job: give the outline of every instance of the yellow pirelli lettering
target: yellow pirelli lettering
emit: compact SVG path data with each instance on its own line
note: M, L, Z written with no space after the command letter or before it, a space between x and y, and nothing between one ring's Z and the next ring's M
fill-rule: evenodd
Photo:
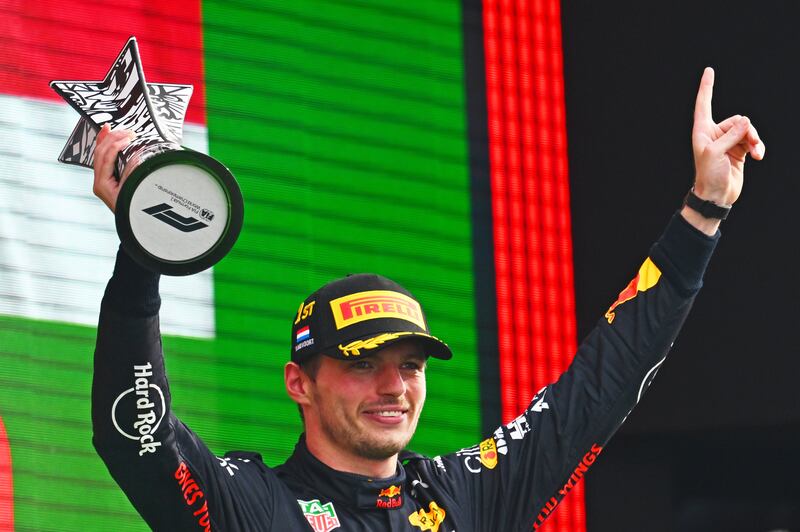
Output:
M402 319L418 325L422 329L426 328L421 309L418 303L410 297L398 292L382 290L373 290L348 295L331 301L330 303L337 330L362 321L381 318L393 318Z

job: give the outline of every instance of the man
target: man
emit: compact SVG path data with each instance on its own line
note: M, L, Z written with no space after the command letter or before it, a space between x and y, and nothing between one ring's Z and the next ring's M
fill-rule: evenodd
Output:
M420 305L407 290L386 278L369 274L350 276L325 285L303 301L293 317L291 361L285 365L286 390L302 411L305 431L287 463L268 468L256 453L232 452L219 459L171 413L158 329L158 276L142 269L121 251L103 301L98 331L93 392L94 444L112 474L149 525L158 530L432 530L528 530L539 526L580 478L641 397L670 348L702 283L702 275L719 236L718 225L742 190L744 157L764 158L764 146L747 117L734 116L716 125L711 116L713 70L705 69L698 93L692 139L696 169L695 187L653 248L636 276L582 344L568 371L554 384L540 390L522 415L473 447L431 459L403 451L414 432L425 398L427 357L451 358L450 348L430 334ZM95 192L113 211L119 186L111 175L115 154L131 140L128 132L101 130L95 155Z

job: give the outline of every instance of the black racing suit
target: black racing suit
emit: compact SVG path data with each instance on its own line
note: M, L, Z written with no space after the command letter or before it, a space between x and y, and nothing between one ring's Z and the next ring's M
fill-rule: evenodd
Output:
M172 413L159 332L158 276L142 270L121 251L102 304L95 358L92 411L95 447L120 486L152 529L168 531L197 530L255 531L341 530L466 531L527 530L538 527L580 478L641 397L670 348L688 312L717 239L701 234L677 214L652 249L640 272L581 345L569 369L556 382L540 390L520 416L473 447L433 458L403 452L393 478L373 479L330 469L310 454L301 435L293 455L282 466L268 467L257 453L231 452L220 459Z

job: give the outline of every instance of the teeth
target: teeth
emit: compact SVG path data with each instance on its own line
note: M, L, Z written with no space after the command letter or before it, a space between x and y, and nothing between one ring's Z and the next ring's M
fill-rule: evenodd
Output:
M378 411L380 412L376 412L376 414L382 417L394 417L398 416L402 414L402 412L398 411Z

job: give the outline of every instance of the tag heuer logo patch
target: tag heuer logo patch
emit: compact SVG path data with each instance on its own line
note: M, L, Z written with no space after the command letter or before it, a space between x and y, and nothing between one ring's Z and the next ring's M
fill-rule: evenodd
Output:
M311 527L317 532L328 532L341 526L337 515L332 503L330 502L323 504L317 499L309 501L298 500L297 500L302 511Z

